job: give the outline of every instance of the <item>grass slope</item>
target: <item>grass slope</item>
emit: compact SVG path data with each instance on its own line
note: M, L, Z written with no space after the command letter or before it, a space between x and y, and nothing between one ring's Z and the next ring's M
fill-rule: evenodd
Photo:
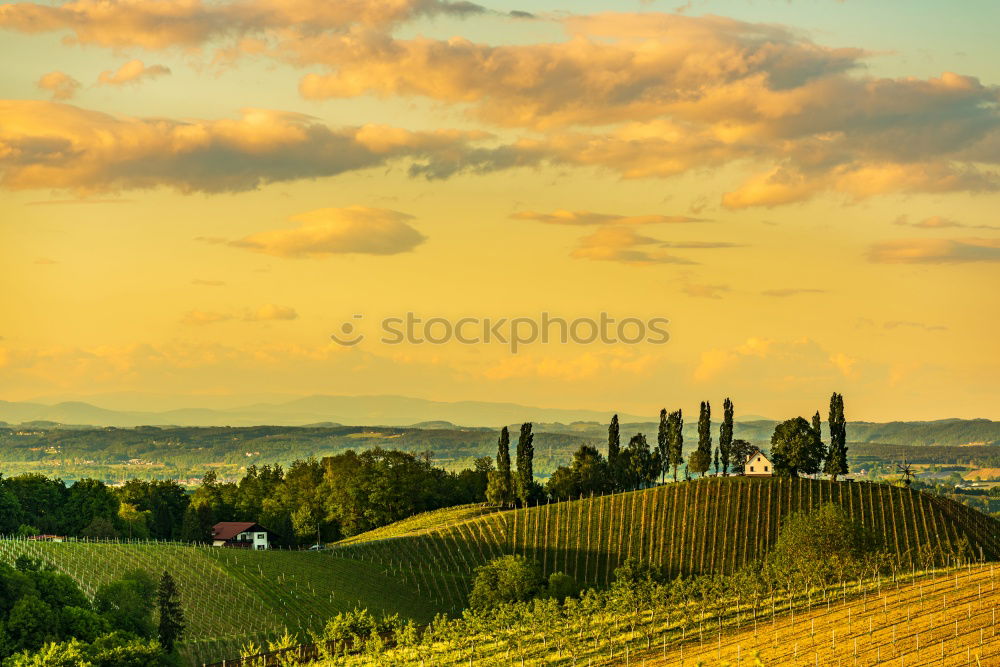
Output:
M666 569L672 574L731 573L764 554L776 540L783 516L833 501L875 533L906 569L927 564L921 557L921 549L932 548L947 554L967 540L973 558L1000 559L1000 523L963 505L906 488L864 483L833 483L826 480L730 477L669 484L651 489L488 514L451 523L445 513L439 526L423 525L420 534L386 538L387 533L369 533L335 547L335 553L407 570L407 576L420 575L422 587L431 589L445 607L461 610L472 569L499 555L517 553L538 559L545 573L565 571L585 585L606 585L621 562L632 556ZM440 581L448 572L457 576L450 581ZM454 590L464 576L465 588Z
M378 613L397 613L421 621L430 620L440 607L425 590L422 595L398 570L395 574L382 564L338 557L329 553L276 551L263 552L161 543L42 543L20 540L0 540L0 561L11 563L20 555L38 558L72 577L90 597L102 585L134 569L142 569L157 577L166 569L176 578L189 627L181 651L192 664L237 656L241 645L250 639L261 642L288 629L307 641L306 630L320 628L331 615L361 606ZM418 580L411 572L409 580Z

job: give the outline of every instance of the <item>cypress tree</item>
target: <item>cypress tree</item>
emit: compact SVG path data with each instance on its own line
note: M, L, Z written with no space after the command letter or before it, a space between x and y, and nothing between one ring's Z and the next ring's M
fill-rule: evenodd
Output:
M700 405L700 410L698 428L699 439L697 448L689 458L688 467L692 472L704 474L708 471L712 460L712 445L710 415L710 404L704 400Z
M665 475L670 466L669 459L669 434L667 413L665 409L661 409L659 417L659 425L657 438L658 458L661 468L660 472L661 482L665 480Z
M613 466L616 462L620 453L620 442L619 419L616 413L612 418L608 432L608 449L607 458L609 465Z
M515 489L517 497L524 506L530 499L534 480L533 475L533 457L534 453L532 427L532 423L524 423L521 427L516 453L516 459L517 473L515 481Z
M714 451L714 471L717 476L720 468L720 458L719 447L716 447Z
M510 504L513 498L513 493L509 444L509 429L504 425L498 441L497 469L489 473L488 485L486 495L489 502L505 505Z
M844 416L843 396L835 392L831 395L828 422L830 437L830 444L823 472L831 476L832 481L836 481L837 476L847 474L849 470L847 462L846 429L846 420Z
M186 626L177 588L173 578L168 572L164 571L161 578L158 589L159 622L158 633L160 643L168 653L173 652L176 641L180 639Z
M669 414L667 427L668 429L668 453L669 465L673 467L673 478L676 483L678 468L683 462L683 418L681 409Z
M721 459L722 473L728 473L731 460L733 435L734 429L733 421L734 413L734 409L732 401L727 397L723 403L724 413L723 419L720 429L719 453Z

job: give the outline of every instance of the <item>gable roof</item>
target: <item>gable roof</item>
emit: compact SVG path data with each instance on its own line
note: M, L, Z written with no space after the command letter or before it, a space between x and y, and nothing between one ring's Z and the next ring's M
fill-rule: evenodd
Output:
M771 464L770 460L762 451L758 450L747 456L745 464L750 462L753 458L759 455L761 457L768 463Z
M256 527L263 531L267 530L254 522L220 522L215 525L212 530L212 535L214 540L229 540L244 532Z

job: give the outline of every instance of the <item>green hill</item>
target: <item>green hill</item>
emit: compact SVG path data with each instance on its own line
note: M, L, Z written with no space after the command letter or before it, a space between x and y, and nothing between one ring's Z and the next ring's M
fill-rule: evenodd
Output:
M37 542L22 540L0 540L0 562L12 563L20 554L39 559L72 577L90 597L101 585L116 579L129 570L142 569L157 577L166 569L177 581L188 626L180 651L192 665L239 656L240 646L251 639L259 643L281 634L287 628L307 641L306 630L319 629L326 620L339 612L361 607L380 613L394 613L426 623L441 609L430 593L406 582L418 580L416 573L392 572L383 564L338 557L327 552L237 550L164 543L135 543Z
M963 548L975 558L1000 559L1000 522L953 501L905 488L878 484L799 479L729 477L670 484L646 490L500 512L432 527L424 525L421 534L386 537L384 532L355 537L350 543L337 545L334 552L346 558L358 558L406 570L407 576L424 576L423 586L434 589L444 607L461 609L466 590L454 590L463 581L466 589L474 567L502 554L517 553L538 559L546 573L565 571L584 584L605 585L624 559L635 557L667 569L671 574L732 573L767 551L777 538L782 516L833 501L871 530L906 570L928 564L928 559L940 564ZM453 573L456 577L438 583L435 573Z

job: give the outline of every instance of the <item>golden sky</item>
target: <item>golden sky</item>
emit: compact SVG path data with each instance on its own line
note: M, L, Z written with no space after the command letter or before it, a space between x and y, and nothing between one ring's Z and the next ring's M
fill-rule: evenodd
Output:
M484 400L648 414L731 395L740 413L784 417L823 409L832 390L845 394L850 419L998 418L1000 243L1000 50L995 41L1000 5L992 1L863 3L852 0L707 0L684 2L386 0L74 0L0 5L0 290L0 400L91 398L118 392L198 396L342 394L401 394L441 400ZM527 344L514 353L504 344L382 344L378 321L409 312L424 318L533 318L667 318L670 341L664 344ZM346 321L366 338L353 347L330 340Z

